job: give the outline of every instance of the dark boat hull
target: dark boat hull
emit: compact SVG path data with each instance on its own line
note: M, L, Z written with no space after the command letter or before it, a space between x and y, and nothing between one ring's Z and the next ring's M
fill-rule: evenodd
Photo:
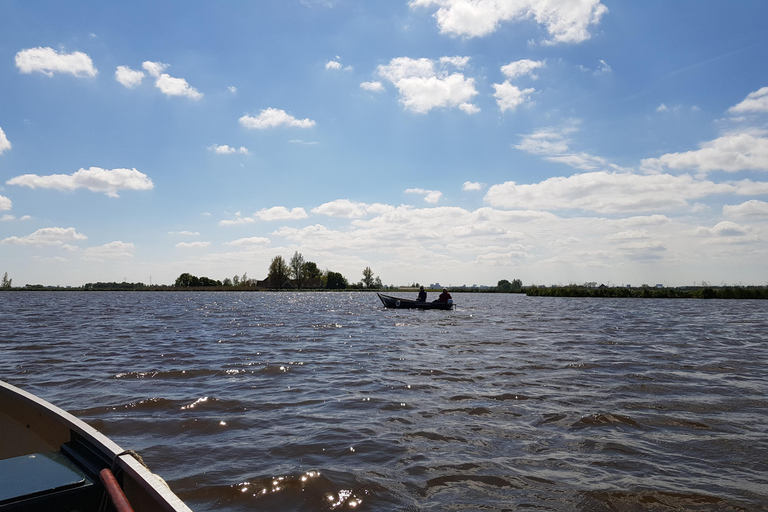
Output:
M454 304L451 302L420 302L410 299L399 298L377 293L378 296L386 308L401 309L428 309L449 310L453 308Z

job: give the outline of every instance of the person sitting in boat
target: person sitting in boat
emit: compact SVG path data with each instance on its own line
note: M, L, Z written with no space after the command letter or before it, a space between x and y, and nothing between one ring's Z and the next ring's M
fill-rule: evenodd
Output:
M442 292L438 298L433 302L452 302L452 298L449 292L448 292L446 288L443 288Z
M424 286L421 286L420 289L419 294L418 292L417 302L426 302L427 298L427 293L424 288Z

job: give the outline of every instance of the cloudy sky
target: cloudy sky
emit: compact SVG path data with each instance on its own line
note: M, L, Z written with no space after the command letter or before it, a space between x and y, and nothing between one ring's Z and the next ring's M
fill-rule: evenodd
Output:
M767 284L768 268L768 4L762 0L727 2L704 0L617 2L605 0L285 0L278 2L61 2L6 0L0 3L0 272L7 272L15 284L81 285L93 281L173 282L183 271L220 280L238 274L263 279L273 256L301 252L305 258L358 282L366 265L386 283L496 284L499 279L520 279L526 284L564 284L591 281L613 284Z

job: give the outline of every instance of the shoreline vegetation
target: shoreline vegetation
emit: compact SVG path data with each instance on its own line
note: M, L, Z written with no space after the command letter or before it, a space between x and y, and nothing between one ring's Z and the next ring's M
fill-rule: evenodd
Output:
M652 287L593 287L581 285L574 285L558 286L527 286L515 291L492 286L450 286L446 288L452 293L516 293L534 297L621 298L691 299L768 299L768 286L697 286L656 288ZM379 288L360 287L355 285L343 288L303 288L285 287L280 290L252 285L222 285L177 287L172 285L147 285L143 283L115 282L97 282L78 287L70 287L35 285L26 285L22 287L3 287L0 291L56 291L109 292L119 291L144 292L258 292L268 293L283 291L304 292L377 291L414 294L418 292L418 286L383 286ZM439 293L443 288L424 288L430 293Z

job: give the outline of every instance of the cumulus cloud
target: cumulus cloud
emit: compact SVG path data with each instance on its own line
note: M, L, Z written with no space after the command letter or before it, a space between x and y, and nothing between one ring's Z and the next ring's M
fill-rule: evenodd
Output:
M463 185L462 188L463 191L478 191L482 190L485 186L483 183L466 181Z
M29 74L35 72L39 72L51 77L56 73L67 73L79 77L95 77L98 73L90 57L83 52L60 53L49 47L37 47L20 51L15 55L15 63L22 74Z
M495 91L494 96L501 111L511 110L513 111L520 105L526 101L535 90L532 88L527 88L522 90L512 84L508 81L501 84L493 84Z
M225 245L236 246L262 246L270 244L270 239L263 237L249 237L247 238L242 238L225 243Z
M546 127L524 136L515 148L531 154L542 156L549 161L561 163L583 170L589 171L607 167L616 170L621 170L618 166L609 162L604 158L583 152L572 151L569 146L571 142L568 136L578 131L579 120L568 120L565 124L559 127Z
M162 74L156 81L156 87L161 90L162 93L169 96L182 96L197 100L198 99L202 98L203 95L189 85L185 79L173 77L167 74Z
M443 57L437 61L425 58L413 59L405 57L391 59L390 64L377 66L377 74L392 83L400 92L400 102L409 110L419 113L426 113L435 108L459 108L470 114L480 110L469 101L478 94L473 78L467 78L461 73L449 71L453 68L462 69L468 63L468 57Z
M727 238L731 241L736 238L746 237L752 233L752 229L747 226L743 226L730 221L721 221L711 228L703 227L698 228L693 232L697 235L718 238Z
M180 242L175 245L176 248L185 249L199 249L207 247L212 244L209 242L197 241L195 242Z
M508 64L501 67L502 73L509 79L513 79L527 75L534 79L539 77L532 72L545 65L545 61L535 61L527 59L522 59Z
M168 64L158 62L146 61L141 65L149 75L155 78L155 86L164 94L168 96L178 96L187 97L191 99L198 100L202 98L203 94L191 87L185 79L181 78L173 77L163 71L168 68Z
M144 72L138 70L134 70L126 66L118 66L115 73L115 80L128 88L133 88L141 84L145 76Z
M0 242L4 244L39 246L63 246L69 242L86 240L87 238L84 234L78 233L74 227L65 228L55 227L49 228L42 228L29 235L22 237L13 236L5 239Z
M340 199L325 203L313 209L312 213L333 217L355 219L364 217L372 213L380 213L391 207L377 203L372 205L364 203L356 202L346 199Z
M300 220L308 218L306 211L300 207L289 209L283 206L277 206L275 207L262 209L254 214L255 217L264 221L287 220Z
M306 118L301 120L296 118L282 110L270 107L261 111L257 117L245 115L238 120L242 126L249 129L265 129L283 126L303 128L310 128L316 125L315 121Z
M716 171L735 172L747 170L768 171L768 138L765 131L756 131L726 134L714 140L700 144L699 149L685 152L665 154L657 158L644 159L641 164L641 168L646 172L661 172L665 169L693 169L701 173Z
M240 154L249 155L250 153L248 149L242 146L239 148L231 147L227 145L217 145L216 144L209 146L209 150L217 154Z
M537 0L411 0L410 5L414 7L438 7L434 15L441 32L450 35L466 37L479 37L493 33L502 22L521 21L531 19L545 28L549 35L546 44L565 43L579 43L590 38L590 28L599 24L601 18L608 9L597 0L555 0L544 2Z
M743 185L738 183L732 184L723 183L719 184L705 180L698 180L689 175L674 176L666 174L644 175L625 173L592 172L565 177L554 177L535 184L519 184L508 182L492 186L485 197L492 206L501 208L555 210L574 209L612 214L631 212L649 212L688 208L690 200L716 194L743 194Z
M755 217L768 219L768 202L757 200L750 200L738 205L723 205L723 214L730 217Z
M114 241L101 246L86 248L83 252L83 259L90 261L102 261L120 259L133 258L133 252L135 248L134 243L127 243L120 241Z
M253 214L253 216L244 216L238 211L233 219L220 220L218 224L222 226L229 226L250 224L254 223L258 220L263 221L296 220L302 220L308 218L306 211L300 207L289 209L283 206L278 206L270 208L265 208Z
M370 82L363 82L359 85L363 89L372 92L383 92L385 89L382 83L378 81L372 81Z
M12 146L5 133L1 127L0 128L0 154L7 150L10 150Z
M326 63L325 68L328 70L340 70L342 67L341 63L337 61L330 61Z
M733 114L740 114L763 113L768 112L768 87L763 87L757 91L750 93L743 101L727 110Z
M8 198L4 196L0 195L0 211L6 210L10 210L12 207L12 201Z
M442 197L442 193L438 191L422 189L423 188L413 188L409 189L405 189L405 193L422 195L424 196L424 201L431 204L435 204L439 202Z
M126 169L122 168L110 170L94 167L87 169L81 169L71 175L61 174L42 176L34 174L28 174L15 177L5 182L10 185L26 186L32 188L44 188L68 191L84 188L94 192L104 192L110 197L118 197L118 191L125 190L151 190L154 186L151 180L144 174L134 169Z

